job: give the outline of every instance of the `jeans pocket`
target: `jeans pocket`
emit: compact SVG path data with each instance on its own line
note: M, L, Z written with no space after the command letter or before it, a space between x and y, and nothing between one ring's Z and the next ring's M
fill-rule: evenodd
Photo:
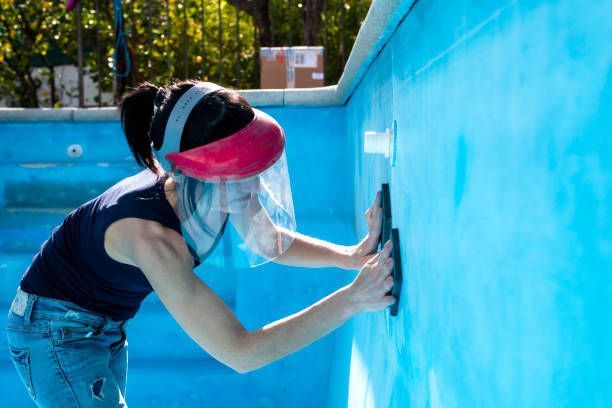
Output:
M63 345L77 344L84 341L90 340L94 340L102 335L102 328L82 322L74 321L68 322L56 321L52 323L52 338L53 344L60 346Z
M110 344L109 348L111 352L111 356L114 357L125 349L127 353L128 344L125 330L122 329L121 328L117 334L113 333L113 338L116 338L117 340Z
M15 367L31 398L34 400L36 399L35 391L33 387L31 375L30 360L30 351L27 349L19 349L9 346L9 348L11 359Z

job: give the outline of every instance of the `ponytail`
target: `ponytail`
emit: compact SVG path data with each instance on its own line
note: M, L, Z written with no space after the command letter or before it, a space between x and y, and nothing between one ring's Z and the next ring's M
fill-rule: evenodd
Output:
M122 125L126 138L135 159L140 166L147 167L159 176L159 171L152 148L159 150L163 143L165 128L172 110L181 96L198 82L189 80L172 84L159 88L148 82L142 83L123 98L119 105ZM223 89L210 93L200 100L189 115L181 136L180 151L187 150L213 142L234 133L248 124L254 118L254 113L248 102L234 90Z
M136 161L140 166L147 167L157 175L159 171L155 163L154 156L151 145L154 142L151 137L151 124L155 108L156 98L158 94L163 88L158 88L150 83L146 82L141 84L124 97L121 101L119 105L122 126L129 146Z

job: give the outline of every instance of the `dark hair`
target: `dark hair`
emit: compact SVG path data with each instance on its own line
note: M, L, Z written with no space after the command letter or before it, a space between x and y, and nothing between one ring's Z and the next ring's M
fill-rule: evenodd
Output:
M191 80L178 82L166 87L158 87L150 83L146 82L139 85L123 98L119 105L122 125L126 138L135 159L140 166L147 167L158 175L158 171L155 165L152 147L157 150L161 148L167 121L173 108L180 97L198 81ZM223 138L239 130L252 121L254 113L248 102L234 90L222 89L208 94L194 107L187 120L181 138L180 151L188 150Z

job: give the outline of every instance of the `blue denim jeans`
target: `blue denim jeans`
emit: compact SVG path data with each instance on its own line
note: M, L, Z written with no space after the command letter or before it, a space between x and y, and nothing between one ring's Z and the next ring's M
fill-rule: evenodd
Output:
M29 395L39 407L127 407L125 400L127 373L127 344L125 331L126 321L115 321L106 316L89 311L73 303L32 295L18 289L17 294L11 306L6 326L10 356Z

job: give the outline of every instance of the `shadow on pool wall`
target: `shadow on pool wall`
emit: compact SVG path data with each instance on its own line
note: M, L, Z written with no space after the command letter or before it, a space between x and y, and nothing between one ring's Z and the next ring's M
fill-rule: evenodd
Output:
M597 1L444 2L420 0L412 8L367 71L346 106L346 118L355 156L355 215L358 219L368 206L368 198L386 181L390 181L395 225L401 232L404 281L398 318L383 313L355 317L349 398L350 407L501 407L611 406L611 359L612 215L612 2ZM380 131L393 127L396 120L396 163L363 152L363 131ZM398 2L407 9L412 2Z

